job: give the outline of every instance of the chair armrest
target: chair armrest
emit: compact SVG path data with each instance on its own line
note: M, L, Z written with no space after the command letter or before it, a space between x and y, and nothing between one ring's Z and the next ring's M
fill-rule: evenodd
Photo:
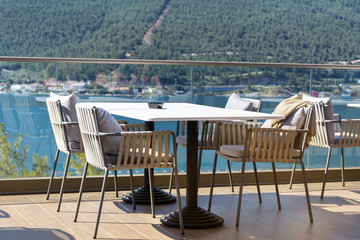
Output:
M121 136L122 134L122 132L99 132L98 135L102 137L105 136Z
M340 114L335 114L334 112L334 120L340 120L341 122L341 118Z
M326 124L331 123L341 123L342 120L324 120L324 121Z
M63 125L78 125L78 122L62 122Z

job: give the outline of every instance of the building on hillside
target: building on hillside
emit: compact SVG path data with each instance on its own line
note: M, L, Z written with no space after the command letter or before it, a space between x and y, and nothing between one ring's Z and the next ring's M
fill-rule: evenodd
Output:
M87 83L82 81L81 82L73 81L65 81L67 82L63 83L63 87L64 91L80 92L81 91L85 90L87 86Z

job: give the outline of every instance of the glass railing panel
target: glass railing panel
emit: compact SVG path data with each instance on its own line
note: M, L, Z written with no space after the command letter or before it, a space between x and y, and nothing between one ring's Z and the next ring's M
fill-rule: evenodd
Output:
M8 143L1 145L2 149L6 148L8 152L3 151L1 158L1 169L11 169L8 159L13 159L12 163L18 166L18 170L15 175L5 171L1 172L1 178L7 177L48 176L53 165L56 147L46 108L45 100L51 90L64 94L75 91L81 102L119 102L136 101L187 102L219 107L224 107L231 92L235 91L244 97L260 99L262 103L262 112L271 113L279 102L292 94L299 93L309 93L322 97L331 97L334 105L334 112L340 114L343 119L360 118L360 108L348 108L347 103L360 103L359 90L356 80L360 78L358 70L348 69L322 69L234 66L204 66L196 64L192 65L169 65L117 64L69 63L2 62L1 69L0 84L2 91L0 95L0 120L3 124L2 140ZM305 151L304 160L307 168L324 168L327 154L327 149L311 148ZM345 149L345 167L360 167L360 154L357 148ZM211 172L214 156L214 151L204 151L201 172ZM183 173L186 169L186 148L178 147L179 168ZM329 167L340 167L340 150L334 149ZM175 122L156 123L156 130L170 129L175 132L177 127ZM85 158L76 156L78 163L71 166L70 175L79 175L83 172L77 168ZM57 170L57 176L62 175L65 155L61 153ZM217 170L222 171L227 171L226 161L219 159ZM270 164L259 164L259 169L271 169ZM293 166L288 164L279 164L279 168L289 169ZM14 145L19 138L21 133L21 143L18 149ZM240 170L240 164L231 165L233 170ZM133 119L124 119L131 123L140 122ZM134 173L143 173L140 170ZM127 170L120 173L126 174Z

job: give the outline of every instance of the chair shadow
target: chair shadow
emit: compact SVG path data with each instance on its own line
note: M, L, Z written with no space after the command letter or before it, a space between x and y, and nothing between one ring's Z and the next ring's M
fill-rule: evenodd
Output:
M164 225L158 224L152 224L152 227L165 236L163 237L167 237L173 239L181 239L185 238L185 234L184 237L180 236L179 235L180 233L178 228L171 228L175 230L173 231L179 232L179 234L178 235L173 232L171 230L167 229L171 227L165 227Z
M0 210L0 218L10 218L10 215L6 212L2 210Z
M36 228L14 227L6 227L4 228L0 227L0 239L29 239L27 240L36 239L41 239L62 240L76 240L73 236L66 232L59 229L41 228Z
M351 208L358 206L360 202L357 197L354 198L350 196L332 196L329 191L328 196L324 195L324 199L320 199L320 195L310 195L310 200L313 211L316 209L340 216L343 215L349 215L349 211L354 216L360 216L360 210ZM256 210L265 211L277 211L277 206L276 193L261 193L263 202L259 204L257 193L244 193L242 201L242 211L258 211ZM292 193L286 192L280 193L280 199L282 208L281 212L287 211L291 212L294 207L292 202L296 201L300 201L301 206L297 206L294 208L302 207L304 210L304 214L307 215L307 210L305 194L299 195L293 195ZM221 210L225 206L221 205L225 202L231 207L235 207L234 220L236 213L236 205L238 201L238 194L234 193L235 194L214 195L213 199L212 210L214 211ZM209 197L205 195L199 195L200 207L207 207ZM350 190L348 191L354 194L360 194L360 191L356 190ZM349 210L341 209L344 207L351 209ZM315 219L316 215L314 215Z
M121 201L113 201L113 204L122 211L126 213L133 213L138 211L138 207L137 205L137 209L133 209L133 208L132 204L128 204Z
M133 209L132 203L127 203L123 201L113 201L114 205L125 213L137 213L141 214L142 213L147 214L151 214L151 206L146 204L136 204L136 209ZM156 215L164 215L176 210L178 210L178 206L176 201L171 203L163 204L157 204L155 205L155 209ZM185 195L181 197L182 206L184 207L184 204L186 201Z

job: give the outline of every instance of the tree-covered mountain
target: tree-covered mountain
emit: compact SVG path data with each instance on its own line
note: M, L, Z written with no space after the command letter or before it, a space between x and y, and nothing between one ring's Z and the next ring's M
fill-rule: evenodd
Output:
M117 0L0 0L0 56L72 57L159 59L175 59L274 62L322 63L333 61L349 61L360 58L360 4L355 0L251 0ZM120 71L130 81L131 75L158 75L162 83L170 83L175 78L185 83L184 76L189 74L188 68L180 67L154 67L124 66ZM98 72L108 70L118 66L64 66L60 66L61 77L69 76L76 79L84 78L93 80ZM241 74L233 78L225 73L234 70L227 68L214 68L202 67L197 77L202 78L202 82L206 82L206 76L220 73L220 79L213 81L219 84L232 81L236 83L236 79L250 69L240 69ZM157 20L167 5L168 9L160 25L155 28L151 37L151 46L147 45L143 39L146 32ZM288 71L272 70L258 70L265 76L289 78ZM46 67L47 76L53 75L54 67L36 64L36 70Z
M127 51L132 51L135 46L142 44L142 37L144 33L156 20L164 5L165 0L139 0L133 1L125 0L0 0L0 56L20 56L83 57L112 58L124 58Z

